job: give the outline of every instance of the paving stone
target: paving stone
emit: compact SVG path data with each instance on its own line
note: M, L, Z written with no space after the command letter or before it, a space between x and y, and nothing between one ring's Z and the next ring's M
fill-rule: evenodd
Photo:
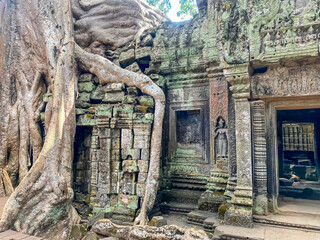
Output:
M156 227L161 227L167 225L167 222L165 218L161 216L154 216L150 221L148 224L148 225Z

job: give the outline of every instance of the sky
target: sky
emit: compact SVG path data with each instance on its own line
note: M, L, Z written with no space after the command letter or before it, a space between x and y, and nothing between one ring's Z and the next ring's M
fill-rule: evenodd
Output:
M176 22L177 22L190 19L192 17L187 17L182 19L178 17L176 13L180 10L179 0L170 0L172 8L170 10L167 15L170 19L171 21Z

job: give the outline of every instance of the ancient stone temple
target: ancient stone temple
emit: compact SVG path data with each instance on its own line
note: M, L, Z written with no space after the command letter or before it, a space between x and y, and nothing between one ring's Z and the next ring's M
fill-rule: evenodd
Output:
M320 18L320 2L316 0L259 0L239 0L235 1L197 0L199 14L192 20L179 23L165 22L156 29L147 31L139 39L119 48L106 50L105 56L121 67L139 73L147 75L164 90L166 97L166 106L163 130L160 181L156 203L150 217L161 214L179 213L187 216L188 222L197 224L211 232L223 220L224 224L251 227L256 222L315 229L320 227L306 224L302 217L300 222L283 221L272 218L283 207L288 210L290 204L302 210L320 203L320 94L320 60L319 56ZM94 75L82 71L78 85L79 93L77 101L77 129L74 156L74 177L75 205L80 212L91 212L99 218L109 218L118 223L132 224L141 206L150 160L150 146L154 109L153 98L143 94L136 88L117 83L100 86Z

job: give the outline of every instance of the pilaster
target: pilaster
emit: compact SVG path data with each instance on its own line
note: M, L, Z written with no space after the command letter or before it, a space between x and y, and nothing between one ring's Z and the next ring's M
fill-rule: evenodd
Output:
M267 213L268 206L267 191L267 168L266 145L266 132L265 109L265 104L263 100L259 100L251 103L252 111L252 130L253 152L254 176L254 204L253 208L254 214L263 215Z
M231 85L230 89L235 103L235 122L236 144L237 175L237 183L233 197L230 202L228 209L225 215L225 223L239 226L252 227L252 208L253 204L252 181L251 140L251 108L249 100L250 96L250 80L251 70L249 65L238 65L224 69L224 74L227 80Z
M221 205L226 202L225 192L229 174L228 173L228 151L229 153L228 137L228 83L225 79L221 68L212 67L207 69L208 75L210 82L210 143L211 175L206 186L207 190L201 196L199 200L199 209L208 211L217 212Z

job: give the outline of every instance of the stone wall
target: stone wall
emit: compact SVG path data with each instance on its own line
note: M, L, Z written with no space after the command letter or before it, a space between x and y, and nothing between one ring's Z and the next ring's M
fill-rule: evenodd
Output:
M77 118L77 135L75 149L74 179L75 201L84 203L90 206L94 213L98 215L112 217L116 220L129 222L133 221L137 210L140 206L144 193L149 164L149 158L154 102L152 97L142 94L136 87L128 87L122 84L114 83L101 86L97 78L90 74L85 73L80 75L78 87L79 93L76 104Z

